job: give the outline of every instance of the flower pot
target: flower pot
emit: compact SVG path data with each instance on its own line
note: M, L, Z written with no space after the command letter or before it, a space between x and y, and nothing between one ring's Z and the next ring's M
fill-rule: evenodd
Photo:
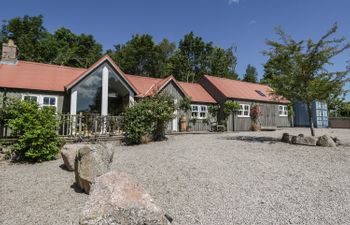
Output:
M181 132L185 132L187 129L187 121L186 116L184 113L181 117L180 123L181 125L180 126L180 130Z

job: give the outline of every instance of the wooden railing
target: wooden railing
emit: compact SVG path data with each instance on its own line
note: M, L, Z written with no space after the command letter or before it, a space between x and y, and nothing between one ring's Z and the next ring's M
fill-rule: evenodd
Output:
M81 136L86 137L98 135L110 135L108 136L121 135L122 133L121 126L122 120L122 116L102 116L98 114L85 114L81 113L76 115L64 114L58 116L59 126L58 134L62 136Z
M103 116L96 114L85 114L81 113L76 115L64 114L60 114L56 116L58 121L58 129L57 131L58 135L65 137L80 137L103 136L116 136L122 134L121 126L122 122L122 116ZM0 138L15 138L9 128L5 126L0 126Z

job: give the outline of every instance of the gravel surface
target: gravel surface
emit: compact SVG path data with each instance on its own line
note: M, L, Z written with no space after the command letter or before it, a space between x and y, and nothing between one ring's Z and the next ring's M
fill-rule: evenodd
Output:
M164 208L174 219L174 224L188 225L197 224L213 225L242 224L350 224L350 130L316 130L317 136L326 133L339 137L347 145L335 148L296 146L278 142L283 132L309 134L309 129L287 129L273 132L250 132L170 136L168 141L136 146L122 146L116 147L112 169L126 172L149 192L157 204ZM74 182L74 174L61 169L62 160L57 160L34 165L26 164L6 165L0 164L0 224L76 224L87 195L75 191L71 186Z

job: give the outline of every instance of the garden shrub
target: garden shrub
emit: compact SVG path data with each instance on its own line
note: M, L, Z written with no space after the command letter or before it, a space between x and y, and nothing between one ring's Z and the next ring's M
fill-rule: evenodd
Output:
M208 111L211 115L212 116L216 118L220 110L220 107L217 105L209 105L208 107Z
M33 162L37 162L51 160L55 158L59 151L59 147L61 142L56 132L58 124L55 115L55 109L51 107L39 107L37 103L32 101L9 100L4 111L3 119L6 125L8 125L14 136L18 137L18 141L12 146L16 154L16 158L20 160L24 160Z
M126 139L129 144L140 144L146 137L150 137L154 140L159 140L164 137L165 130L167 123L171 121L175 108L174 101L173 97L165 93L161 93L151 97L146 98L136 103L134 106L127 108L123 115L123 119L122 128L126 135Z
M233 114L237 112L238 111L240 107L239 103L231 100L229 100L224 103L224 108L223 110L225 121L231 113Z

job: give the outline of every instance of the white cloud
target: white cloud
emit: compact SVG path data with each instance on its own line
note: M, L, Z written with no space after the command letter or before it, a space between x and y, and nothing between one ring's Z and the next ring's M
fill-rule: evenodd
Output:
M251 20L249 23L249 25L253 25L257 23L256 20Z
M240 0L228 0L228 2L230 5L233 4L239 4L240 2Z

